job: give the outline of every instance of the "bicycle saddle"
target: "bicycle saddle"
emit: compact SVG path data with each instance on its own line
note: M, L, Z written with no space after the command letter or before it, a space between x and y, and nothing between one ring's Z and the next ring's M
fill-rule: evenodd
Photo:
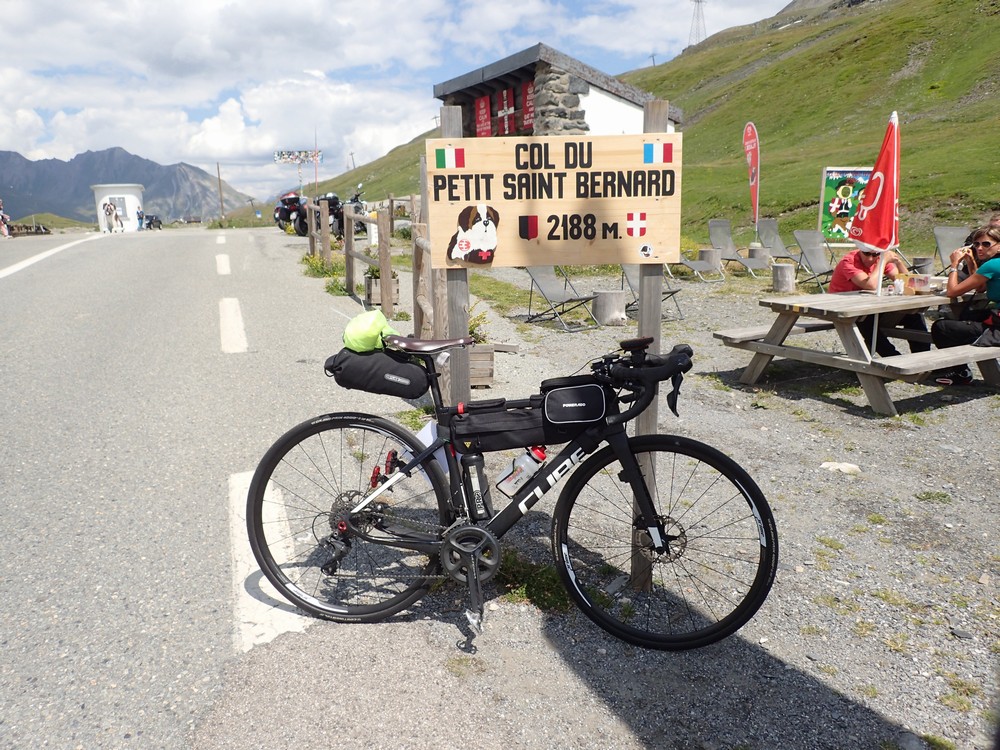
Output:
M472 336L448 339L420 339L405 337L397 335L391 335L384 338L385 343L392 347L405 352L430 354L452 348L470 346L473 342Z

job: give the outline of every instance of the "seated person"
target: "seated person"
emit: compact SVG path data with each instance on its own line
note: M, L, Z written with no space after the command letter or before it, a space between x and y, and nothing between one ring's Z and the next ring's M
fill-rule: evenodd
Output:
M964 247L959 249L965 249L970 258L964 258L957 264L953 264L958 275L958 281L963 281L971 275L979 265L991 256L986 254L985 250L979 247L972 247L976 232L981 228L1000 227L1000 214L995 214L990 219L983 227L974 229L968 236L964 243Z
M986 226L973 232L970 248L960 248L952 252L950 257L951 267L946 270L948 278L946 295L954 298L968 293L985 292L992 309L971 312L958 320L942 319L934 322L931 330L932 340L939 349L974 343L989 328L1000 329L1000 312L996 311L1000 303L1000 226ZM967 385L973 381L971 369L967 364L953 371L942 373L934 380L940 385ZM969 258L970 249L982 259L975 272L964 280L959 281L956 266Z
M859 250L848 252L836 265L828 287L829 292L836 293L864 290L878 291L878 264L881 251ZM891 327L900 322L904 328L926 332L927 328L922 315L918 313L910 313L900 316L879 316L883 327ZM893 280L907 269L905 264L893 251L886 251L883 277ZM890 340L880 331L877 336L875 345L877 354L882 357L898 355L899 352ZM859 320L857 325L866 344L870 346L875 320L873 315ZM931 346L925 342L909 341L911 352L927 351Z

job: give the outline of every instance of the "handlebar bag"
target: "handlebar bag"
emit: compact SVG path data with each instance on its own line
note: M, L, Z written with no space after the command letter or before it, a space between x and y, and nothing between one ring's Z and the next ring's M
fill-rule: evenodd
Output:
M427 392L430 386L430 375L422 365L405 354L390 350L381 350L365 352L356 352L346 348L326 360L325 371L343 388L360 390L371 393L395 396L406 399L415 399Z
M543 428L547 444L569 442L589 427L604 420L607 412L607 396L604 386L598 383L594 377L589 375L581 375L562 378L549 379L542 382L541 389L543 396Z
M542 414L540 408L523 408L510 410L478 411L454 415L450 423L452 443L457 453L479 453L526 447L545 444L545 436L542 425Z

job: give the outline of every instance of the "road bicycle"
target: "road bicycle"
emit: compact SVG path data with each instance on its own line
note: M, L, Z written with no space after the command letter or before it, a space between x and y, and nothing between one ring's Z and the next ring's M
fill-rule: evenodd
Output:
M681 380L692 365L692 348L680 344L665 356L647 352L651 337L622 341L619 350L591 361L590 373L543 381L539 393L520 400L492 399L448 406L443 403L435 360L450 349L471 345L471 339L425 340L388 335L380 359L419 368L417 391L430 389L435 409L431 427L417 435L384 418L363 413L329 413L293 427L267 451L256 471L248 494L247 523L251 546L263 573L283 596L309 614L343 623L380 621L409 608L436 583L451 578L468 588L469 606L465 613L474 634L481 634L484 609L483 585L495 576L501 563L500 539L550 490L565 481L552 515L551 544L556 570L571 599L595 624L624 641L649 649L682 650L706 646L733 634L758 612L773 583L779 555L775 521L763 493L745 470L719 450L687 437L663 434L627 435L626 425L654 402L660 381L672 381L667 403L675 415ZM548 458L499 511L485 471L482 452L543 444L566 443L556 456ZM413 379L411 373L361 378L363 389L381 393L379 384Z

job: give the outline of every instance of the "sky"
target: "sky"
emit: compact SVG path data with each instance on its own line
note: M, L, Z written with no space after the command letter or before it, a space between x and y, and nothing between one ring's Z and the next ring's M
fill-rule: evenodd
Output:
M432 87L541 42L612 76L669 60L689 44L696 5L692 0L461 0L370 0L348 3L308 0L281 3L259 0L90 0L82 4L56 0L5 0L0 25L0 151L14 151L31 160L69 160L79 153L117 147L164 165L186 162L222 176L232 187L262 201L300 183L296 165L273 163L274 150L320 150L324 155L317 174L322 181L372 161L435 126L441 104ZM707 34L771 17L791 0L707 0L701 4ZM301 178L311 183L316 170L308 163Z

